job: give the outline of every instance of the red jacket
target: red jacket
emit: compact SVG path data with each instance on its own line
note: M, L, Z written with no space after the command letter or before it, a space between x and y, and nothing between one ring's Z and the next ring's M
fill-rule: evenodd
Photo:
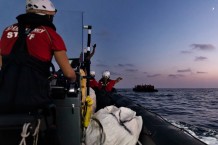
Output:
M52 58L54 50L55 51L65 50L66 52L66 48L64 42L60 36L60 35L56 33L56 31L49 27L45 26L41 26L37 28L36 28L30 33L26 39L27 39L27 46L29 54L37 58L42 61L50 61ZM10 53L13 46L17 39L18 31L17 23L8 27L4 30L1 38L0 47L1 51L1 55L7 55Z
M98 88L98 82L93 78L94 79L90 79L90 87L94 89L94 88Z
M116 82L117 81L108 79L107 82L104 82L103 79L100 79L98 85L99 90L103 89L108 92L111 92Z
M0 113L15 112L30 112L33 110L37 110L40 108L46 108L52 101L50 95L48 78L50 74L50 69L49 71L50 64L54 51L66 50L64 43L61 37L56 33L56 29L52 22L46 17L31 13L26 14L22 14L17 17L18 23L10 26L6 28L3 32L1 39L0 48L3 62L0 75L1 80L0 83ZM18 39L18 31L20 34L20 39ZM18 30L18 26L19 24L19 32Z

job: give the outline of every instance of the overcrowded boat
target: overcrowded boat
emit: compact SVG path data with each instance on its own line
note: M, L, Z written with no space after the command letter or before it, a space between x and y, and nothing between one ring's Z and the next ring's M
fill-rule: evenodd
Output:
M158 92L157 88L156 90L154 86L149 84L150 85L143 84L145 85L136 85L133 89L133 91L138 92Z

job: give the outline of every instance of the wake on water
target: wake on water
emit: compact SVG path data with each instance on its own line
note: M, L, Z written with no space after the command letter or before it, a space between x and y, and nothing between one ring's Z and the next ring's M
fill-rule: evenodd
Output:
M210 130L203 129L199 127L194 126L183 122L176 122L173 120L167 120L171 123L179 128L186 130L188 133L209 145L218 145L218 136L216 131L214 130L208 129Z
M218 106L216 105L218 102L218 89L157 89L160 91L153 93L138 93L134 92L130 89L118 89L118 93L124 96L131 98L136 103L141 105L151 111L160 115L166 120L172 124L186 131L193 136L199 139L209 145L218 145L218 122L217 120L218 116L218 112L215 110L218 110Z

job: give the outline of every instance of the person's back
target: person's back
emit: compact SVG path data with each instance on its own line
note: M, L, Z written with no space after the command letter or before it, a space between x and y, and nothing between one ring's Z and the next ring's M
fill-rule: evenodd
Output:
M49 67L50 69L51 60L54 54L56 60L63 72L65 76L74 81L76 77L74 71L68 62L68 59L66 55L66 48L64 43L61 37L56 33L56 29L52 22L54 14L56 13L56 9L54 8L52 4L49 0L43 1L44 0L34 1L28 0L26 7L27 13L17 16L18 23L10 26L5 29L2 35L0 46L0 63L1 67L0 86L0 112L22 112L29 111L44 107L51 102L51 98L49 98L49 85L48 78L50 74Z

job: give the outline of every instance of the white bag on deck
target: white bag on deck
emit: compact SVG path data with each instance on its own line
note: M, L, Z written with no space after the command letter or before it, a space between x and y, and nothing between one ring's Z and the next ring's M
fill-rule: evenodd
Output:
M141 116L136 116L136 112L128 108L124 107L122 107L118 108L114 106L109 106L102 109L100 110L94 114L88 127L86 131L86 136L85 141L86 145L134 145L137 143L142 127L142 120Z
M93 115L96 109L96 95L94 90L90 87L90 97L91 97L93 101L92 110Z

